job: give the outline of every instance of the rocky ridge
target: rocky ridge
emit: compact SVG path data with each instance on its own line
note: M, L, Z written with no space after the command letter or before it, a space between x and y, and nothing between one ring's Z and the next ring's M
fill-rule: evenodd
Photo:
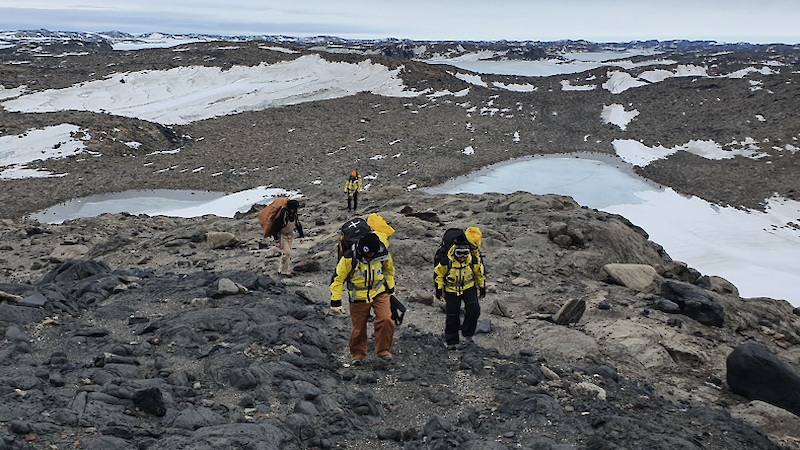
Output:
M213 448L401 448L662 449L799 448L798 417L782 408L734 394L726 384L726 357L743 343L755 343L797 369L800 320L785 301L739 298L731 284L672 260L640 229L621 217L581 207L567 197L523 194L432 196L389 187L365 192L363 216L379 212L396 230L390 246L398 268L398 292L409 308L394 345L395 362L387 364L371 356L362 367L349 367L347 351L348 319L329 313L327 284L335 261L334 244L340 224L350 218L342 203L307 197L301 210L308 237L298 247L294 278L277 278L277 252L261 238L255 209L232 219L211 216L188 219L107 214L50 225L4 221L0 244L4 248L0 324L5 333L0 359L4 448ZM432 300L430 261L444 228L478 224L484 231L483 249L490 278L476 342L449 353L440 340L445 315ZM683 286L712 301L722 320L677 307L683 295L667 294ZM554 321L564 305L579 303L586 309L571 324Z

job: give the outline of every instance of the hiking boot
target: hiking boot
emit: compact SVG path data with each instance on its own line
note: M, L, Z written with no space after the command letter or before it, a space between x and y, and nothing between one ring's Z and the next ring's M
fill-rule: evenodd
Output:
M352 368L353 367L358 367L362 365L363 363L363 359L352 359L350 364Z
M465 336L464 339L467 343L473 343L474 341L473 336Z
M383 361L388 363L393 361L393 356L389 354L390 355L384 355L379 357L379 359Z
M458 348L458 344L453 344L445 343L446 348L451 351L459 349Z

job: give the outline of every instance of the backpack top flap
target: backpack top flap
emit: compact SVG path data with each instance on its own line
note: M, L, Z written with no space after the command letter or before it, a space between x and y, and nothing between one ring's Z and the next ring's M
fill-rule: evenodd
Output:
M468 241L473 249L480 249L481 244L482 240L482 234L481 230L477 227L473 226L474 227L468 227L465 231L465 235Z
M395 231L385 220L383 217L375 213L373 213L368 216L367 222L371 229L378 234L383 236L388 239Z
M367 222L361 218L356 218L346 222L342 225L341 230L344 246L349 247L360 239L360 237L372 231Z

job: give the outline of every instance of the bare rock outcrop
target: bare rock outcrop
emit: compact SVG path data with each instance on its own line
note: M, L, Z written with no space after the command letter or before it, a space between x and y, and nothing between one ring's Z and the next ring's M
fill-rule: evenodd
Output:
M67 420L58 421L59 436L51 435L41 417L47 403L15 402L14 415L0 407L0 419L12 433L25 430L44 442L70 432L85 442L101 442L86 433L86 423L103 430L102 440L121 446L153 441L163 448L185 448L213 437L221 442L284 442L285 448L332 447L331 434L356 450L381 438L410 444L451 439L477 443L506 434L504 440L528 447L556 431L562 444L580 448L580 441L604 441L635 448L642 434L619 426L621 422L647 428L648 448L670 448L671 436L702 435L697 423L729 430L704 440L704 448L723 450L738 445L769 449L792 442L791 420L765 423L766 412L748 410L749 401L726 385L726 361L734 347L756 341L795 368L800 321L786 302L767 299L743 299L689 283L694 271L670 257L619 217L571 205L569 198L526 194L434 196L395 188L370 190L364 197L364 213L380 213L396 231L390 246L398 271L397 295L407 307L403 325L396 330L394 364L369 360L359 369L347 365L348 319L329 315L328 289L340 224L353 217L334 202L309 196L301 214L308 238L296 242L296 277L278 281L274 249L262 239L256 216L258 205L232 219L209 216L191 219L139 216L133 224L127 215L106 215L54 224L36 224L41 233L28 234L31 223L10 223L0 237L0 245L19 249L2 263L0 327L8 343L0 349L0 372L3 388L31 392L46 384L46 395L68 398L84 419L76 428ZM444 228L480 226L488 275L487 296L475 341L449 353L440 340L445 318L433 298L432 259ZM58 263L40 257L66 240L94 243L88 252L99 256ZM559 245L544 232L557 221L585 231L583 245ZM615 282L604 268L631 269L648 282ZM235 245L209 246L209 230L235 238ZM750 426L714 411L710 404L748 415ZM585 413L598 418L590 436L585 433ZM156 421L162 429L159 437L144 437ZM675 304L674 312L656 306L665 300ZM22 307L16 299L41 298ZM643 293L652 282L663 290ZM661 296L670 285L673 301ZM45 361L42 370L29 370Z

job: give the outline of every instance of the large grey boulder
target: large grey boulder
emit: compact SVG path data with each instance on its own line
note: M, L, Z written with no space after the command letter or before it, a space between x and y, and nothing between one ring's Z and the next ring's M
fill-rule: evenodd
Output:
M661 277L652 266L644 264L625 264L614 263L606 264L602 269L617 283L638 292L647 293L653 292L657 289L655 281Z
M51 262L62 263L81 258L86 255L89 249L86 245L78 244L72 245L60 245L53 249L48 258Z
M209 232L206 236L206 240L210 249L220 249L232 247L236 245L239 241L233 233L229 232Z

